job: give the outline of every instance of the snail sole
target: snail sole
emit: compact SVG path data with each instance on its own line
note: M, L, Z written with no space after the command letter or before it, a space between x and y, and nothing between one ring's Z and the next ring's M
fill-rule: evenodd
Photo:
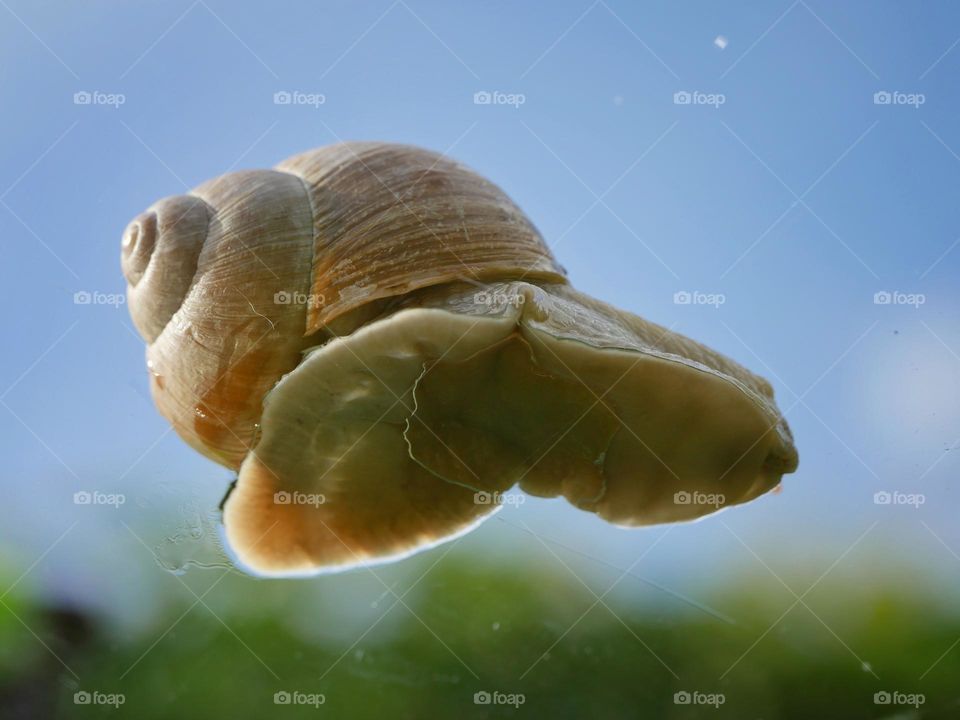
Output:
M300 366L282 378L265 400L260 441L242 464L237 482L223 507L226 537L239 562L254 572L270 576L308 575L394 559L463 534L499 508L505 492L517 485L530 495L565 498L573 505L618 525L633 526L693 519L726 506L747 502L773 488L798 462L787 426L754 377L725 359L721 370L670 353L670 342L693 342L675 335L658 345L643 334L629 323L617 325L576 296L518 282L424 300L421 307L404 309L308 352Z

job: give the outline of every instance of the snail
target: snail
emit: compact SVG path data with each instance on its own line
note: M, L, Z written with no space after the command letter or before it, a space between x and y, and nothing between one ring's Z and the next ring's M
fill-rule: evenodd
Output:
M799 463L792 437L767 381L706 346L576 291L531 221L496 185L447 157L415 147L377 142L349 142L323 147L286 159L273 169L235 172L208 181L185 195L162 199L131 221L122 238L122 263L132 320L146 342L151 393L159 410L188 444L238 475L222 507L226 542L242 566L269 577L310 574L398 558L467 532L501 506L504 493L517 486L533 497L559 497L616 525L637 526L693 519L722 507L744 503L774 488Z

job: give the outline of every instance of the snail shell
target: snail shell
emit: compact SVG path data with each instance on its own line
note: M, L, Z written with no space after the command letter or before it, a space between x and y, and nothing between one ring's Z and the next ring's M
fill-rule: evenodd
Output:
M152 394L160 411L191 446L240 474L223 510L228 541L241 562L256 572L274 575L311 573L397 557L464 532L499 507L499 494L516 485L532 495L565 497L573 504L618 524L635 525L693 518L717 508L682 499L698 493L721 497L720 506L744 502L772 488L798 464L792 438L765 380L696 342L576 292L531 222L499 188L453 160L418 148L382 143L342 143L294 156L271 170L240 171L211 180L184 196L163 199L130 222L121 247L132 318L146 341Z

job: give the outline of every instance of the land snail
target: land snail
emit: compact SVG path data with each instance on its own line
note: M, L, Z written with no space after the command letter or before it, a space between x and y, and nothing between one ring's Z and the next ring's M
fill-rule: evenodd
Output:
M222 507L226 541L240 565L269 576L312 574L401 557L466 532L499 508L502 494L517 486L530 496L559 497L616 525L635 526L693 519L722 507L747 502L778 486L782 475L794 471L799 458L768 381L694 341L576 291L531 222L500 188L452 159L412 146L350 141L292 156L271 170L233 172L204 183L186 195L163 198L131 222L122 239L122 262L132 319L145 340L152 395L158 408L187 444L239 474Z

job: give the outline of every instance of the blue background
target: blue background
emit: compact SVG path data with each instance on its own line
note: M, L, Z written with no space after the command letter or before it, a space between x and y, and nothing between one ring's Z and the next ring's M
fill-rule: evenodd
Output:
M148 622L174 584L165 571L228 566L218 545L215 510L231 475L192 451L170 431L149 400L142 344L123 306L74 304L75 292L124 293L118 246L125 223L159 197L176 194L228 169L267 167L296 152L344 139L378 139L422 145L460 159L502 186L536 223L579 289L692 336L770 378L797 439L802 464L779 493L693 524L629 531L614 528L559 501L532 500L507 509L466 538L444 562L557 563L527 530L574 548L564 559L585 579L610 564L624 568L649 549L636 571L684 594L737 573L776 586L772 573L801 575L803 589L841 557L831 573L869 583L909 567L934 594L957 590L960 567L956 477L960 462L960 240L958 92L960 13L951 2L664 2L446 3L412 0L355 3L101 2L70 3L3 0L0 5L0 286L6 342L0 358L1 560L28 591L97 607L119 622ZM78 490L125 493L120 509L74 505ZM876 505L874 492L924 493L923 507ZM273 104L279 90L323 94L318 107ZM922 306L874 304L874 294L882 291L923 294ZM723 293L722 306L675 304L675 292ZM124 105L76 105L75 92L122 93ZM523 105L476 105L474 92L522 93ZM921 93L922 106L874 104L879 91ZM674 104L679 91L723 94L722 106ZM383 570L402 575L413 559Z

